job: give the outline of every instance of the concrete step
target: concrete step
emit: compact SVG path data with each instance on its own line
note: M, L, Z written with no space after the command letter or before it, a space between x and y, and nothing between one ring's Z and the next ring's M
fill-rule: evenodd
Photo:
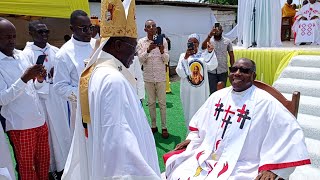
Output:
M320 74L320 68L306 67L288 66L288 67L284 69L284 70L281 74L279 78L289 78L298 79L315 80L319 80Z
M291 94L295 91L299 91L300 92L302 96L309 96L316 97L320 97L320 81L308 80L299 79L287 78L281 78L277 80L273 85L277 90L283 93L287 93Z
M289 66L307 67L309 67L320 68L320 56L306 55L300 55L298 56L293 57L290 63L289 62Z
M315 139L313 139L306 137L305 140L307 147L310 159L311 159L312 166L318 168L319 168L319 172L320 170L320 141Z
M291 174L289 179L292 180L320 180L320 171L319 169L314 167L310 165L303 165L305 166L300 166L296 167L295 171Z
M299 113L311 115L315 116L319 116L320 118L320 97L302 96L300 96L299 111ZM288 99L291 100L292 96L292 94L285 93L281 93ZM319 128L320 130L320 125Z
M299 113L297 118L298 122L302 128L304 132L305 137L313 139L318 140L320 141L320 117L316 116L315 116L304 114Z

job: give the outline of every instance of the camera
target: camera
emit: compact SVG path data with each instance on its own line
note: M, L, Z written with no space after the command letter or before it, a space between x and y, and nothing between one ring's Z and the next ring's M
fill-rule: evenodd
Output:
M194 43L192 42L188 42L187 44L187 48L190 50L194 50Z
M160 35L154 35L153 37L153 41L155 45L156 43L159 47L159 45L163 45L163 41L164 35L162 34L158 34Z
M219 29L220 25L220 23L215 23L215 27L214 25L215 29Z

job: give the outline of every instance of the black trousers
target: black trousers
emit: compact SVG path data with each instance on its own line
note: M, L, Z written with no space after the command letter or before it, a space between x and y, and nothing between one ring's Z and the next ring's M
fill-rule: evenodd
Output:
M210 90L210 94L215 93L213 92L217 91L217 83L220 81L224 82L225 85L227 81L228 74L227 72L219 74L213 74L209 72L208 73L209 84Z

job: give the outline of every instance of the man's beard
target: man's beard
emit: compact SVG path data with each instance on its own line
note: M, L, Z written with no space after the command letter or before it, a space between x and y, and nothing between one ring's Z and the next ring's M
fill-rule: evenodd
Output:
M214 38L217 39L221 39L222 35L222 34L218 35L214 35Z

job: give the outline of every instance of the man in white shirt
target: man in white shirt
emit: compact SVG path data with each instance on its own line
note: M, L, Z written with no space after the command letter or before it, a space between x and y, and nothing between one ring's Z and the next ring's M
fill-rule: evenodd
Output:
M9 21L1 17L0 22L0 37L1 41L0 46L0 105L2 106L1 113L6 120L6 130L13 144L16 158L21 179L48 179L50 155L48 137L48 128L45 122L45 119L41 104L35 88L39 89L42 85L46 72L42 65L31 65L28 59L19 51L15 50L16 34L15 26Z
M49 130L50 158L50 172L52 172L54 176L61 177L62 173L68 154L71 143L72 137L69 126L68 121L68 112L67 101L59 96L53 88L53 84L52 80L54 72L54 66L56 63L55 57L56 53L59 49L53 46L48 43L49 34L49 30L45 24L38 20L29 22L29 34L32 36L33 42L27 42L25 49L23 51L24 54L27 55L29 60L33 60L29 63L36 64L37 58L41 55L46 55L46 58L43 64L48 73L47 74L43 87L38 90L38 92L42 106L44 110L45 116Z
M177 146L175 150L180 150L187 146L185 151L179 154L169 157L166 163L166 173L168 180L187 179L191 177L193 180L200 179L219 179L223 180L230 179L250 180L254 179L259 180L270 179L274 180L277 176L288 180L289 175L293 172L296 166L311 164L308 153L304 140L304 134L296 119L280 102L267 92L254 86L253 82L256 76L256 67L254 61L247 59L240 59L234 63L230 70L229 80L232 86L215 92L209 98L193 117L189 125L190 132L185 141Z
M308 43L320 44L320 3L315 0L310 0L308 4L304 5L296 14L294 18L295 20L294 25L293 23L292 29L294 32L295 44L298 45L302 43Z
M71 14L70 21L70 28L73 32L71 39L64 44L56 54L56 58L57 63L55 66L55 73L53 78L54 84L54 88L57 92L57 94L61 96L69 102L70 108L71 113L70 122L71 133L73 133L75 120L76 106L78 86L79 78L85 66L84 60L90 57L95 45L95 39L92 38L92 34L94 27L91 22L86 12L80 10L76 10Z

